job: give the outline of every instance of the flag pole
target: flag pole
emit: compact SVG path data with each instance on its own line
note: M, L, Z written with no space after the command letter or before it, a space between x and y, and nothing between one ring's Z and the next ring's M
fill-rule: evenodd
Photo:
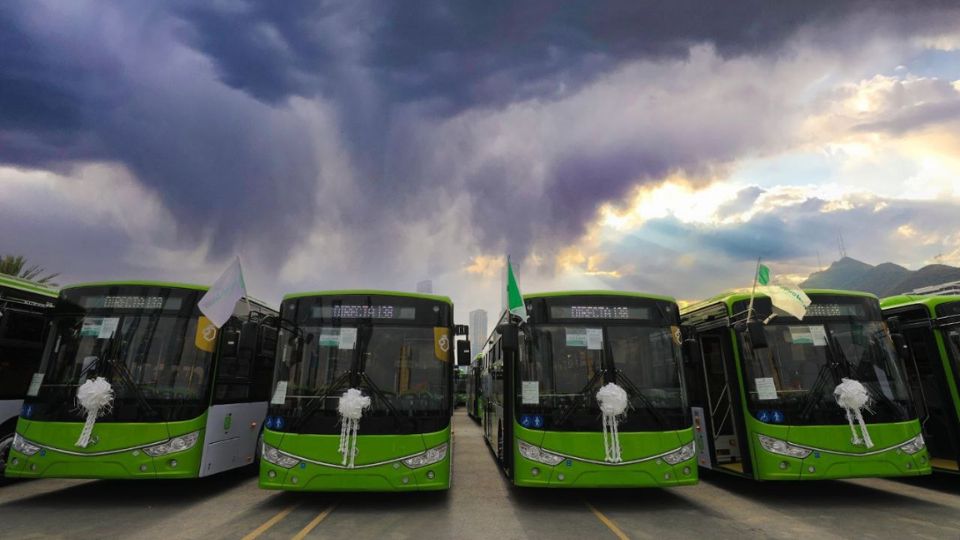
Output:
M761 260L761 257L758 257L755 271L754 276L753 284L748 309L746 321L749 322L751 318L754 302L756 288Z

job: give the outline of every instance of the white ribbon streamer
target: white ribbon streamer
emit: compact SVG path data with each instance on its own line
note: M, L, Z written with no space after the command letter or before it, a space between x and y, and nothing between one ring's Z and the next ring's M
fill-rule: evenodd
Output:
M605 461L612 463L622 462L618 428L618 421L625 413L628 403L628 397L626 391L615 383L608 383L597 392L596 397L602 413L604 450L605 450Z
M79 387L77 393L77 401L86 413L86 420L80 436L75 445L81 448L86 448L89 444L93 428L97 417L101 416L109 411L112 404L114 395L110 383L102 377L97 377L92 380L88 380Z
M371 398L362 395L361 391L352 387L343 393L338 402L338 410L342 427L340 436L339 451L343 456L342 464L353 469L357 450L357 435L360 421L364 409L370 406Z
M864 445L868 448L872 448L873 444L866 426L862 413L863 408L869 410L869 405L871 398L868 391L859 381L842 377L842 382L834 389L834 395L839 406L845 409L846 414L852 435L852 445ZM857 433L853 422L854 418L859 422L861 434Z

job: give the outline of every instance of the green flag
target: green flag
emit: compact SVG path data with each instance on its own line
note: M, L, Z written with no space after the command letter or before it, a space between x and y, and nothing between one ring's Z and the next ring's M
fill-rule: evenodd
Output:
M528 317L523 299L518 287L515 276L512 269L509 256L508 255L507 268L507 299L508 309L510 313L519 316L525 322Z
M757 282L761 285L765 286L769 284L770 278L770 271L768 267L762 264L758 266L757 278Z

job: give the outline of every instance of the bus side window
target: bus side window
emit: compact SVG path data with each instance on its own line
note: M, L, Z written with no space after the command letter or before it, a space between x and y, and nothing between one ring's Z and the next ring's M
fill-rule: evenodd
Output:
M230 320L222 330L220 353L214 389L214 403L229 403L247 401L250 396L250 379L251 351L240 351L240 324L234 320Z
M266 401L270 399L278 339L278 329L271 326L261 325L259 329L258 344L254 360L252 364L251 383L251 393L250 398L254 401Z

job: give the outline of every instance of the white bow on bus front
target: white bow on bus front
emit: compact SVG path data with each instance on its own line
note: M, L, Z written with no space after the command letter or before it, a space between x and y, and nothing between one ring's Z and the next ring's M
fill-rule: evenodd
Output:
M109 382L101 376L94 379L85 381L77 390L77 401L86 414L85 424L75 445L84 449L88 446L96 418L107 413L110 409L114 397L112 388Z
M596 397L602 413L604 450L605 450L605 461L615 463L622 461L618 430L618 421L625 413L628 403L628 397L626 391L615 383L608 383L597 392Z
M371 398L362 395L361 391L352 387L343 393L338 402L338 410L342 426L340 438L339 451L343 456L342 464L353 469L357 448L357 435L359 424L364 409L370 406Z
M857 445L863 444L868 448L872 448L873 444L866 426L862 413L863 408L869 410L869 405L871 398L867 390L859 381L842 377L842 382L834 389L834 395L839 406L844 408L852 434L852 444ZM857 432L853 423L855 417L861 428L862 437Z

